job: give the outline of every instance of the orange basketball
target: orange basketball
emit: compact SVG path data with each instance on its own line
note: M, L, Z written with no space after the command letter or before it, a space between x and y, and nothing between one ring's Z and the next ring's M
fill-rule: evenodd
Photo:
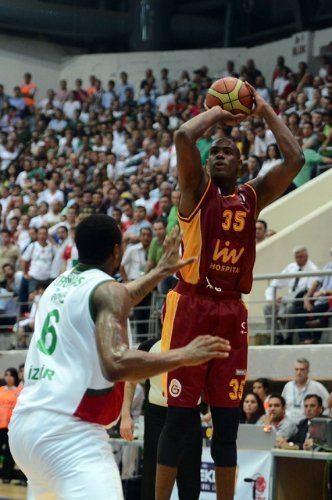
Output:
M240 113L245 114L249 114L251 113L254 101L252 93L246 83L239 79L232 77L227 77L215 81L208 90L205 101L206 107L209 108L219 105L225 110L230 112L235 115Z

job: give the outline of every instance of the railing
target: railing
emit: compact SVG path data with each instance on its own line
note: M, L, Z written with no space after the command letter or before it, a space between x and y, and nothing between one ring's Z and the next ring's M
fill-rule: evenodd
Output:
M262 293L262 300L253 300L250 295L242 297L249 309L248 323L249 327L250 343L256 344L258 339L260 344L275 344L278 337L282 334L292 338L292 343L298 343L297 339L298 329L286 327L294 319L308 316L310 313L295 313L283 314L282 319L278 314L277 298L280 292L285 292L286 288L283 290L274 289L274 296L271 305L271 314L264 314L264 307L267 303L264 297L264 290ZM154 291L150 308L136 308L143 310L150 311L147 320L143 320L135 321L132 315L130 319L132 329L133 343L136 345L148 338L159 336L161 331L161 323L160 318L164 296ZM256 282L265 282L265 289L273 279L281 279L328 276L332 275L332 271L322 270L318 270L313 272L307 272L303 271L295 273L285 274L277 273L254 275L254 286ZM322 343L328 343L332 342L329 338L332 333L332 309L325 312L311 313L312 319L327 318L328 326L310 327L310 332L323 332L322 339ZM300 304L304 301L301 297L293 301ZM143 334L136 331L142 330L142 325L145 325Z
M264 298L264 290L261 295L262 300L254 300L250 295L243 297L249 311L248 320L250 344L269 344L274 345L281 334L292 337L293 343L297 343L298 329L286 327L295 318L308 316L308 313L298 313L284 314L281 318L278 314L277 300L278 290L274 288L274 296L272 301L270 314L264 314L264 307L267 303ZM136 346L144 340L160 336L161 332L161 314L165 296L155 291L152 294L150 307L137 307L131 312L130 319L133 345ZM22 317L19 312L24 304L18 304L17 314L0 314L0 349L18 348L16 336L13 332L13 324L18 322ZM254 286L261 281L266 289L271 279L284 279L300 277L332 276L332 270L318 270L313 272L307 272L303 271L286 275L279 273L254 275ZM309 327L311 332L323 332L321 343L332 343L332 309L325 311L311 314L312 319L325 318L326 326ZM299 304L304 299L295 299ZM144 313L143 318L137 312Z
M298 333L298 328L287 328L287 324L298 318L310 316L312 320L320 318L326 318L327 326L307 327L312 332L322 332L326 334L322 337L324 342L330 343L329 334L332 333L332 325L331 321L332 315L332 309L330 308L325 312L308 313L308 312L284 314L282 317L278 316L278 304L277 299L280 292L276 287L273 291L273 299L271 305L271 314L264 314L264 307L267 303L264 299L256 301L244 298L249 308L249 328L252 336L259 334L267 336L267 343L275 344L277 335L282 333L293 339L292 343L296 343L296 336ZM275 279L283 279L307 277L323 277L332 275L332 270L319 270L315 271L304 271L286 274L279 273L255 275L254 282L266 282L266 288L271 280ZM299 304L303 303L303 298L294 299L294 304ZM267 323L270 323L270 328L267 328ZM261 314L256 313L260 308ZM316 297L309 300L315 301ZM250 313L254 310L254 314Z

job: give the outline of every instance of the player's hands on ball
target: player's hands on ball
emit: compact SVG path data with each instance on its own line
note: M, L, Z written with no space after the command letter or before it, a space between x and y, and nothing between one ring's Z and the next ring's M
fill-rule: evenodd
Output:
M203 335L197 337L192 341L181 349L185 352L185 356L187 359L186 366L193 366L198 365L204 362L208 361L213 358L227 358L231 349L229 341L222 338L209 335Z
M267 105L266 101L263 99L253 86L246 82L247 85L250 89L254 98L254 102L255 106L253 112L252 110L252 115L262 117L263 113L263 110Z
M222 115L221 116L221 124L224 125L231 126L235 126L239 125L241 121L242 121L248 117L248 115L244 114L240 114L234 115L231 113L221 108Z
M166 276L171 275L183 267L195 261L197 257L192 257L185 259L181 259L179 254L179 250L181 242L181 234L179 226L175 226L173 229L166 237L163 244L163 253L157 265L159 271Z

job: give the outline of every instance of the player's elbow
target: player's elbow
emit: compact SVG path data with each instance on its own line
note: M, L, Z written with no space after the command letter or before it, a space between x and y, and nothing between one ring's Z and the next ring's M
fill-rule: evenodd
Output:
M174 138L174 142L177 146L184 143L193 141L193 139L191 136L190 129L186 126L186 122L180 126L180 127L175 133Z
M297 149L291 153L287 159L287 163L289 167L290 168L295 171L298 172L301 170L305 162L305 160L303 152L301 149Z
M117 382L124 379L120 371L117 366L112 364L112 365L103 366L102 369L103 376L110 382Z

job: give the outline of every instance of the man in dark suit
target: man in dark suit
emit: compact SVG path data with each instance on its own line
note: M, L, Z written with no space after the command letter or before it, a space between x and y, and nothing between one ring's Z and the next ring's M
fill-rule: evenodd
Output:
M321 417L324 409L322 403L322 399L319 395L313 394L307 394L304 399L304 408L305 418L299 421L297 425L297 430L288 440L278 440L278 447L283 448L287 447L288 449L292 442L292 444L294 447L305 450L310 450L312 447L312 440L309 436L309 428L311 424L311 420L314 418Z

